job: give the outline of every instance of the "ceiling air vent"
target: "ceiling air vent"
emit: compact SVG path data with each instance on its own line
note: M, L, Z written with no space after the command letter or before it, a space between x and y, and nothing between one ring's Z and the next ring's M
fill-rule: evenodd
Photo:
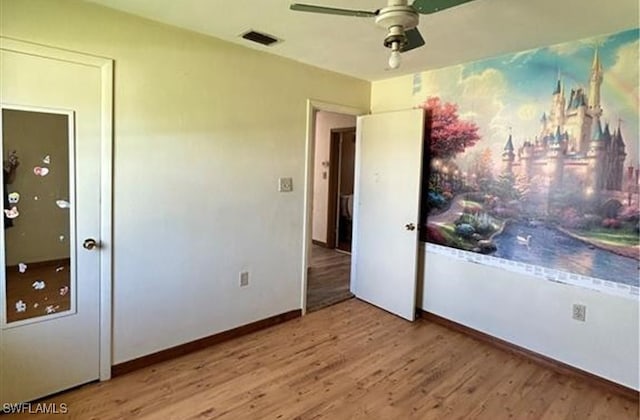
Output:
M247 40L261 44L266 46L270 46L280 41L280 40L269 35L251 30L243 34L242 37Z

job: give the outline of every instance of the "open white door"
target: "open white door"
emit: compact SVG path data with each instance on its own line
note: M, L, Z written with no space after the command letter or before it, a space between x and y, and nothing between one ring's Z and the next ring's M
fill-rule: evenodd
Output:
M358 147L356 157L356 174L353 245L351 276L352 291L356 297L411 321L415 318L417 272L418 232L424 121L424 110L410 110L358 117Z

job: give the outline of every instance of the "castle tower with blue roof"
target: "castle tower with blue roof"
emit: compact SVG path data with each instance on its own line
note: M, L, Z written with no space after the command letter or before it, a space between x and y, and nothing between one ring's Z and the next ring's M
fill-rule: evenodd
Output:
M617 128L613 134L608 123L602 124L601 87L603 80L603 69L597 48L594 52L587 92L580 86L571 89L567 102L565 96L565 85L559 76L552 93L550 110L542 115L540 122L540 130L534 141L524 141L521 147L515 148L512 134L507 140L502 157L503 163L503 172L513 174L530 181L535 177L547 179L551 189L563 188L568 186L581 188L587 194L603 190L621 191L623 186L624 162L626 157L625 146L619 123Z

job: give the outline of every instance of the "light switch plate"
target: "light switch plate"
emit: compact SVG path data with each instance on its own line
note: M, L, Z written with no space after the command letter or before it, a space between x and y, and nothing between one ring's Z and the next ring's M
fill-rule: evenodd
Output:
M572 313L573 311L572 317L573 319L578 321L585 322L586 320L586 309L587 311L586 305L580 304L574 304L572 308Z
M244 271L240 273L240 285L241 287L245 287L249 285L249 273L248 271Z
M279 192L289 192L293 191L293 187L292 178L290 177L283 177L279 178Z

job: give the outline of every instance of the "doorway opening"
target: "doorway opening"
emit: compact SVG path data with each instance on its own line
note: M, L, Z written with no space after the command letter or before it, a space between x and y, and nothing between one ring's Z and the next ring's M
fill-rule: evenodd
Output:
M353 207L353 201L355 170L356 127L331 130L330 141L328 206L327 241L326 247L345 252L350 254L352 245Z
M308 177L307 188L307 228L305 232L305 268L303 294L303 308L307 313L318 310L353 297L351 290L351 244L353 220L353 202L355 178L356 125L357 116L364 113L357 110L325 104L310 104L307 162Z

